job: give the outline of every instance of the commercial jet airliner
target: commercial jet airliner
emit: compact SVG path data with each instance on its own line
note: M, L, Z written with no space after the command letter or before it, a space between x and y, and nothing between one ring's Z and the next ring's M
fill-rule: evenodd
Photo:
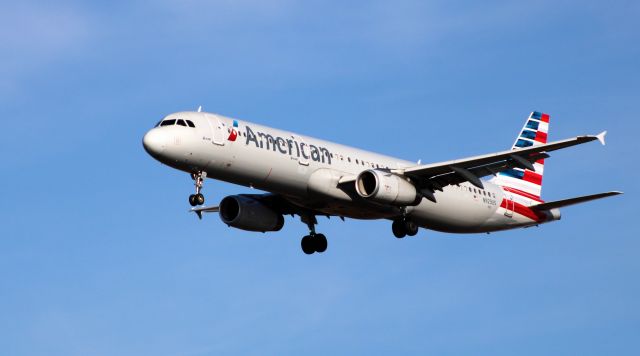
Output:
M202 112L199 108L197 112L179 112L168 115L143 136L143 146L152 157L164 164L190 174L195 183L195 193L189 196L190 209L201 218L204 212L218 212L223 224L244 230L260 232L279 231L284 225L284 215L298 215L310 231L301 241L301 248L306 255L327 250L327 238L316 230L317 216L362 219L389 219L394 237L415 236L420 228L453 233L482 233L533 226L561 219L559 208L622 193L614 191L548 202L540 199L545 160L552 151L596 140L604 145L606 131L596 135L586 135L547 143L549 115L537 111L530 114L511 149L499 152L442 162L424 164L416 163L216 114ZM267 191L263 194L242 194L227 196L216 206L204 206L203 185L206 177Z

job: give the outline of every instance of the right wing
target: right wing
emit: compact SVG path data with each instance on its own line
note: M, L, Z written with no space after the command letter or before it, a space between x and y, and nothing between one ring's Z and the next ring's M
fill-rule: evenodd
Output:
M504 151L461 159L411 167L402 169L392 169L391 172L411 178L422 185L433 190L441 190L445 185L457 184L467 181L480 188L484 188L480 178L489 175L493 175L505 170L515 167L525 168L533 170L533 161L549 157L548 152L576 145L598 140L604 145L604 138L606 131L596 135L589 135L579 136L569 139L518 149Z

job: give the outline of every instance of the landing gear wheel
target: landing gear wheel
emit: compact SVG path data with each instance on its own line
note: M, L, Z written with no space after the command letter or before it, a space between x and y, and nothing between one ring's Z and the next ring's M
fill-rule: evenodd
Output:
M301 247L304 253L309 255L314 253L315 251L315 242L313 237L309 235L302 237L301 243Z
M321 253L327 250L328 244L326 237L322 234L318 234L314 236L315 242L315 251Z
M400 239L404 237L408 234L407 233L404 220L394 220L392 224L392 231L395 237Z
M415 236L418 232L418 227L416 223L410 220L405 220L404 223L404 227L407 235L410 236Z
M195 194L189 195L189 202L191 206L203 205L205 201L204 195L201 192L206 176L206 172L200 171L201 172L192 173L190 177L194 180L195 188Z

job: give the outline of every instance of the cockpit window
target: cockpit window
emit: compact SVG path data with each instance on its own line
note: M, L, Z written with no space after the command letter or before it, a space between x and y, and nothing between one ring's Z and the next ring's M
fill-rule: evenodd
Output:
M195 127L194 123L190 120L176 119L169 119L162 121L158 122L155 127L162 126L170 126L174 125L187 126L192 128L196 128Z
M156 127L160 126L160 125L162 122L162 120L161 120L157 122L154 127Z

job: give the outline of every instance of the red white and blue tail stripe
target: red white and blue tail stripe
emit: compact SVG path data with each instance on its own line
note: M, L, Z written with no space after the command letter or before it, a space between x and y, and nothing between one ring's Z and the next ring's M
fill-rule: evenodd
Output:
M534 164L535 171L522 168L514 168L500 172L492 181L501 186L506 190L526 197L535 200L540 200L543 173L544 171L544 159L539 159ZM512 150L517 150L521 148L533 146L547 143L547 138L549 126L549 115L535 111L531 113L519 135L512 147Z

